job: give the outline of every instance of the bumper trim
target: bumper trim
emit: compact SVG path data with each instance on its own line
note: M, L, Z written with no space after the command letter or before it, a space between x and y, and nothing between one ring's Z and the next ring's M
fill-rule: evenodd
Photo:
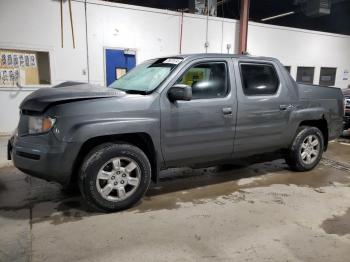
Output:
M40 155L28 153L21 151L17 151L16 153L17 155L22 157L27 158L34 160L40 160Z
M36 177L49 181L54 181L64 185L70 183L73 165L79 149L80 149L79 144L73 143L66 143L60 142L55 144L51 143L29 143L29 138L25 138L28 141L24 141L20 139L16 139L12 142L9 142L8 151L13 161L15 167L27 174Z

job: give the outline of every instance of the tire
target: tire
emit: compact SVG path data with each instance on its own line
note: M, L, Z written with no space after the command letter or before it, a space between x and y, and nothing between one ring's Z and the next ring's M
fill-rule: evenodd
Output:
M151 165L145 153L139 148L129 144L115 144L110 143L103 144L93 149L86 157L80 170L78 183L80 191L88 206L95 211L111 212L123 210L132 206L140 200L148 189L151 179Z
M286 162L292 170L301 172L306 171L312 170L319 162L321 160L324 149L324 138L322 133L319 129L315 127L306 126L302 126L298 128L296 137L295 137L292 145L288 151L285 158ZM316 156L316 151L318 152Z

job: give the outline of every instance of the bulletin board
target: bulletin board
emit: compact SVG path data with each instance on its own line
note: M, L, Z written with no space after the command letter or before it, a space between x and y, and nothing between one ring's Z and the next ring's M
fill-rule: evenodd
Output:
M14 50L8 49L0 49L0 87L17 87L18 84L22 86L33 85L39 85L39 74L37 58L37 53L34 51Z

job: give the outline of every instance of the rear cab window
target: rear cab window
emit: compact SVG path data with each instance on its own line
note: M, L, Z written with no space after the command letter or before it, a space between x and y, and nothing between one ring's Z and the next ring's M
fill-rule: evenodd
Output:
M280 82L275 68L273 64L269 63L264 63L266 62L261 63L241 62L239 65L241 75L241 79L242 83L243 93L248 96L267 95L273 95L277 93L279 86Z

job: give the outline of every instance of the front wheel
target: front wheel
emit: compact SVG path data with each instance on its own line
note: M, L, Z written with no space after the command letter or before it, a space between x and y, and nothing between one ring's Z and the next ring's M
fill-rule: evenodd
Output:
M313 169L319 162L321 160L324 149L324 138L322 133L319 129L315 127L305 126L301 126L298 130L296 136L290 149L289 149L285 158L287 163L292 170L299 171L307 171Z
M125 209L130 207L140 200L148 188L151 180L151 166L149 160L142 150L130 144L104 144L92 150L85 159L80 172L79 181L79 187L82 194L88 205L95 210L111 212Z

